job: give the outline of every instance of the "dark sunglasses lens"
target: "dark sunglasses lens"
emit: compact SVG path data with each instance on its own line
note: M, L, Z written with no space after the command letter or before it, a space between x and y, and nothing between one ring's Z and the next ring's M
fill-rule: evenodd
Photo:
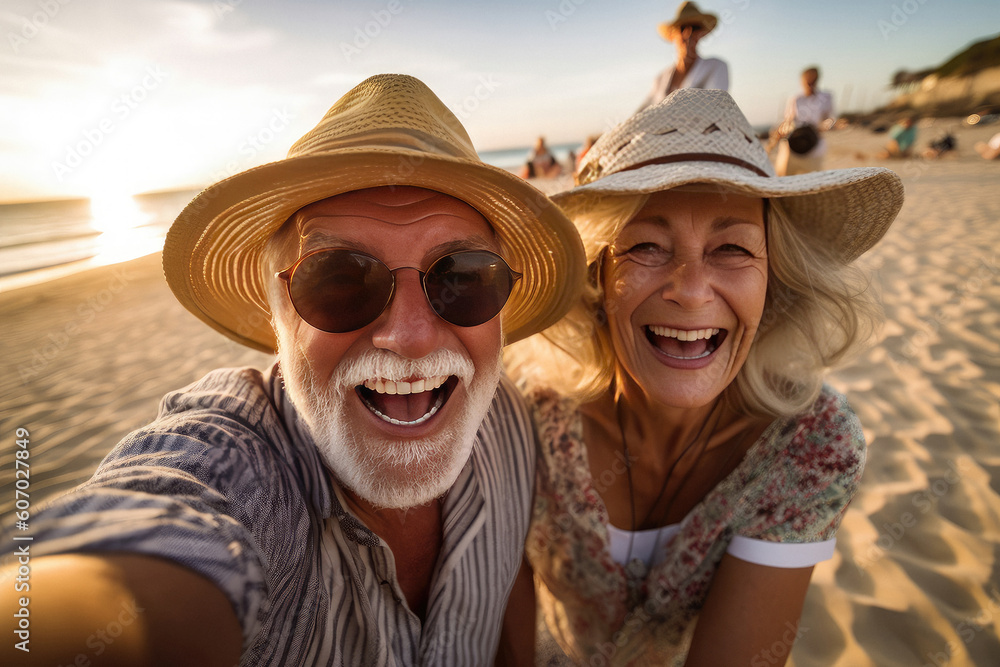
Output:
M485 323L500 313L510 295L515 279L510 269L499 256L487 251L470 251L448 255L435 262L426 273L424 280L425 289L431 306L441 318L457 326L470 327Z
M292 275L289 291L293 305L301 317L313 327L329 333L344 333L362 328L376 319L383 310L391 297L393 282L392 275L384 264L373 257L346 250L332 250L312 254L303 259Z

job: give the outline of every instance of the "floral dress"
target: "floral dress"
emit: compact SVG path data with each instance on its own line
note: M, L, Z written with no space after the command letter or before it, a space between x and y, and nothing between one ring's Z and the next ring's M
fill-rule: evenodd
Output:
M551 390L537 390L530 396L539 438L539 464L533 519L525 549L535 573L539 604L551 634L569 657L584 665L683 665L697 617L720 561L734 535L774 542L809 543L832 539L859 484L865 457L865 443L860 424L844 397L826 385L813 405L805 413L771 423L747 452L739 465L697 504L681 522L679 531L666 543L667 557L643 574L614 561L609 553L608 513L590 469L582 436L582 418L574 405Z

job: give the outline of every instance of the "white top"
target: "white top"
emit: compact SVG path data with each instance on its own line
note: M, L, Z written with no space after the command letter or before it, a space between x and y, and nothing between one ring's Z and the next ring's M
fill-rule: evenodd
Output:
M718 89L728 91L729 85L728 65L725 61L715 58L703 58L699 57L687 73L679 88ZM675 70L676 65L672 65L660 73L655 79L651 90L639 108L640 110L660 102L667 96L670 82Z
M782 543L737 536L732 537L727 553L742 560L760 565L787 568L809 567L833 557L836 538L813 543ZM631 560L640 559L649 569L665 559L667 545L673 535L680 531L681 524L674 524L660 528L633 532L620 529L608 523L610 553L614 561L624 566Z
M787 105L784 123L786 133L799 126L806 124L810 124L823 131L823 122L833 118L833 103L831 93L823 91L817 91L811 96L801 95L790 98ZM821 157L825 155L827 148L825 140L821 134L818 144L805 157Z

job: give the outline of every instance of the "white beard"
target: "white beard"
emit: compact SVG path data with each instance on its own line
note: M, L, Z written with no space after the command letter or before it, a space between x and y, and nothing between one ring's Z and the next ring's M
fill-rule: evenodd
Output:
M410 360L383 349L372 349L356 358L341 362L327 383L321 385L299 347L292 343L279 345L279 360L289 397L304 420L324 461L340 483L361 498L379 508L403 509L427 503L445 494L452 486L470 457L476 434L493 400L501 372L500 354L490 368L476 369L469 358L456 352L440 350L418 360ZM411 377L431 377L440 375L455 375L466 390L465 406L433 436L401 440L389 439L372 429L352 427L348 409L348 401L360 402L354 388L373 377L400 380Z

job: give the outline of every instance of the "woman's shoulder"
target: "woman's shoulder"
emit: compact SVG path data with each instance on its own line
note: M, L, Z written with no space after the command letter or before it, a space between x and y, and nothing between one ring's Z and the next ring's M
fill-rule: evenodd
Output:
M524 391L524 394L532 415L540 450L545 459L557 458L564 459L569 458L576 459L581 453L583 447L581 414L579 401L567 396L550 386L536 386Z
M579 402L562 393L550 385L535 385L522 390L524 397L536 420L540 418L549 421L562 420L578 416L579 412Z
M852 441L864 446L864 437L860 422L850 405L846 397L828 384L823 384L820 393L809 409L799 416L798 423L816 437L844 435L850 436Z
M852 477L860 474L864 464L866 447L863 431L859 420L851 408L845 396L828 385L824 384L818 396L807 410L778 424L766 435L768 448L772 456L779 457L790 465L790 469L799 471L813 482L820 482L821 477L831 481L847 476Z

